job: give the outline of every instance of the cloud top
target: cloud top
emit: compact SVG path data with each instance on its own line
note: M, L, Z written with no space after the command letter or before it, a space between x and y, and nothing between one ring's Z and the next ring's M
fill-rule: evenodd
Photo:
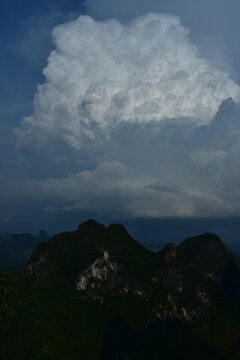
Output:
M231 97L238 102L240 98L240 89L227 75L199 56L198 50L189 40L188 31L181 23L179 18L171 15L150 13L139 17L127 24L122 24L115 20L100 22L94 21L90 16L81 16L76 20L57 26L52 33L56 49L50 54L47 67L43 71L46 81L38 87L35 97L33 114L25 118L17 132L20 143L31 144L41 143L48 139L56 138L65 141L74 148L78 149L83 146L99 143L110 137L113 130L124 124L146 124L175 118L179 122L188 120L197 125L208 123L215 115L223 100Z

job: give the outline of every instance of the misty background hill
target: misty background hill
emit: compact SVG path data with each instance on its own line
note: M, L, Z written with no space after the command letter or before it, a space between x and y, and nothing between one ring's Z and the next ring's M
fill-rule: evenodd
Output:
M22 270L29 259L33 251L40 242L44 241L48 241L51 237L42 229L36 237L30 233L20 233L16 234L6 233L0 233L0 268L11 271L15 272L19 272Z

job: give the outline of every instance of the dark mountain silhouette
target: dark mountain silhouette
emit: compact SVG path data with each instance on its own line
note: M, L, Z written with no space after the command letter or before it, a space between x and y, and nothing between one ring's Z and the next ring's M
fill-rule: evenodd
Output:
M113 224L107 227L92 220L79 224L77 231L63 233L39 244L33 252L20 281L22 289L22 303L12 318L11 327L0 334L3 359L57 359L120 360L160 359L164 360L201 359L230 359L239 351L240 331L240 293L240 276L239 269L233 257L226 247L216 235L207 234L187 239L178 246L169 243L160 251L155 253L148 250L130 236L123 225Z
M222 359L214 350L210 348L208 344L200 338L191 330L189 326L175 318L163 319L156 322L137 334L123 318L116 318L110 325L105 340L101 360L123 360L127 359L132 360L144 360L148 359L155 360L161 359L176 360L174 359L185 360L211 360Z

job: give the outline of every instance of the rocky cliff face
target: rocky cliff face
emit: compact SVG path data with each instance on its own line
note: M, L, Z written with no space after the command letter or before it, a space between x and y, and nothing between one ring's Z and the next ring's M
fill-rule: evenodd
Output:
M240 281L239 269L226 247L219 238L212 234L207 234L187 239L181 245L168 244L159 252L150 252L131 237L122 225L114 224L107 227L92 220L79 224L77 231L63 233L39 244L31 256L22 276L21 307L12 318L12 328L0 331L0 358L17 360L28 359L51 359L124 360L156 359L167 360L200 359L232 360L240 348L240 297L239 293Z
M219 238L212 234L207 234L187 239L177 247L173 244L168 244L159 252L151 252L129 236L123 225L113 224L107 227L92 220L79 225L77 231L61 233L48 241L46 234L42 233L43 242L38 245L26 267L21 280L22 290L19 289L16 279L4 273L0 278L0 320L6 318L4 326L0 326L0 359L71 360L85 359L90 360L139 360L143 359L180 360L204 359L209 360L232 359L239 350L240 338L239 294L240 282L239 270L233 258ZM16 294L21 297L16 306Z
M239 296L238 291L231 291L230 287L237 287L239 283L239 270L228 250L217 236L209 234L187 239L177 247L173 244L166 245L164 249L158 253L151 253L130 237L125 228L120 225L111 225L107 228L91 220L80 225L76 232L60 234L46 243L41 243L34 253L24 272L24 277L32 287L41 288L55 288L64 283L74 290L81 300L92 300L102 303L110 297L126 297L135 296L143 304L147 304L148 312L147 322L168 317L175 317L181 320L190 321L207 319L213 306L228 306L229 302L239 303ZM229 283L235 283L226 287L227 276Z

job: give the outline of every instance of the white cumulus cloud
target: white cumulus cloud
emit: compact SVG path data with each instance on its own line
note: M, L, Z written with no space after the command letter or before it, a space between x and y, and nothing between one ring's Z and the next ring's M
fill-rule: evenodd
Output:
M240 89L227 75L213 66L210 62L200 57L198 50L189 40L188 31L181 23L179 18L171 15L150 13L139 17L127 24L122 24L115 20L100 22L94 21L90 16L81 16L76 20L60 25L53 30L53 39L55 46L48 59L48 65L43 71L46 79L44 83L38 86L34 102L34 110L31 116L24 118L20 128L16 130L21 144L28 145L42 143L49 139L60 139L77 149L85 145L98 144L109 138L113 130L123 124L146 124L171 119L187 119L197 125L210 122L224 99L231 97L238 102L240 98Z

